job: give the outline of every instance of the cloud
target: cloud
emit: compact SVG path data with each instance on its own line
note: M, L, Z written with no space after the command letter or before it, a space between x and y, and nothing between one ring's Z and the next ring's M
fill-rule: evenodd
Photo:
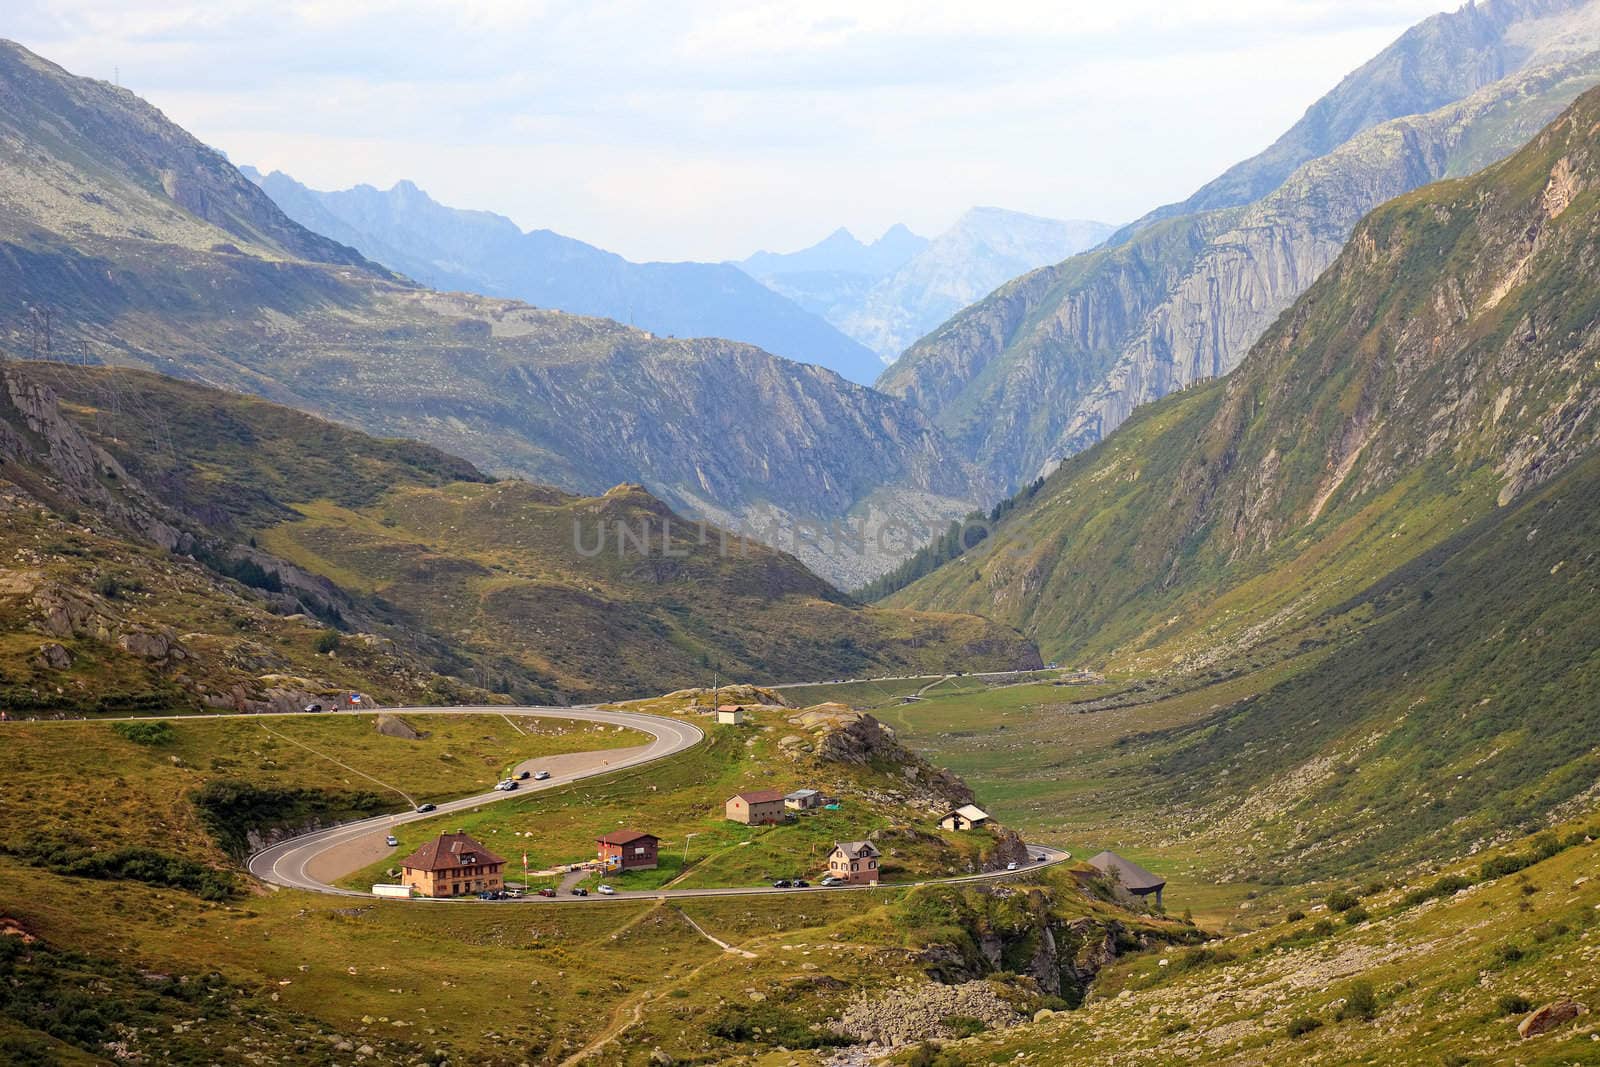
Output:
M1191 0L1075 0L992 4L841 0L561 4L517 0L155 3L151 0L22 0L6 17L2 31L80 74L113 76L232 157L327 187L410 178L448 204L502 211L526 227L550 227L639 258L719 258L808 243L842 224L869 234L902 220L927 233L978 202L1046 214L1123 220L1188 192L1229 164L1265 146L1313 100L1408 25L1442 6L1439 0Z

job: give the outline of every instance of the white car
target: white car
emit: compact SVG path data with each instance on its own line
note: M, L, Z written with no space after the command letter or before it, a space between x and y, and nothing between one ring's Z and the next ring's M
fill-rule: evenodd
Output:
M1015 862L1011 862L1007 864L1006 871L1014 871L1018 869L1018 864Z
M551 776L549 771L545 770L539 770L533 775L534 779L539 781L548 780Z
M616 891L613 887L608 884L601 884L596 891L603 895L615 895Z
M398 847L398 840L396 836L391 834L386 837L386 844L390 847Z

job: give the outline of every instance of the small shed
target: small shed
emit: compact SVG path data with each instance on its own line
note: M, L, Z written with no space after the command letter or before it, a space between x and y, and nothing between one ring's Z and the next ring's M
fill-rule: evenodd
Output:
M795 810L813 810L821 807L824 800L823 794L819 790L807 788L803 788L787 794L783 797L784 806L788 809Z
M1158 908L1162 906L1162 897L1165 881L1134 862L1109 851L1103 851L1086 862L1121 890L1140 898L1153 894Z
M745 720L745 710L742 706L724 705L716 708L716 720L718 725L742 725Z
M786 817L784 794L779 790L769 789L744 792L735 795L725 802L725 815L727 819L747 825L769 825L783 822Z
M983 825L989 821L990 815L976 805L968 804L950 811L940 819L938 825L943 829L955 831L969 830Z

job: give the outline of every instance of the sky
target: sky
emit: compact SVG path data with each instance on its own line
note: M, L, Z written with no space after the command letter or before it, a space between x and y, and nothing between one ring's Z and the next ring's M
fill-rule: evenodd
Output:
M281 170L318 189L412 180L446 205L499 211L526 229L549 228L637 259L739 259L759 249L789 252L844 226L868 240L898 221L931 236L976 204L1057 217L1122 222L1188 194L1231 164L1264 148L1317 98L1410 25L1455 3L1431 0L1084 0L946 3L905 0L748 0L744 2L456 0L450 3L282 0L8 0L0 14L0 32L78 74L119 81L236 163Z

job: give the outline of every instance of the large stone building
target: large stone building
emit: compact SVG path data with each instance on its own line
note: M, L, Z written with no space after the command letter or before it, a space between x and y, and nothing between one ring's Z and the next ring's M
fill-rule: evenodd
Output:
M505 860L483 846L463 831L438 835L437 839L424 845L402 861L402 884L409 886L424 896L442 898L469 895L504 888L503 871Z

